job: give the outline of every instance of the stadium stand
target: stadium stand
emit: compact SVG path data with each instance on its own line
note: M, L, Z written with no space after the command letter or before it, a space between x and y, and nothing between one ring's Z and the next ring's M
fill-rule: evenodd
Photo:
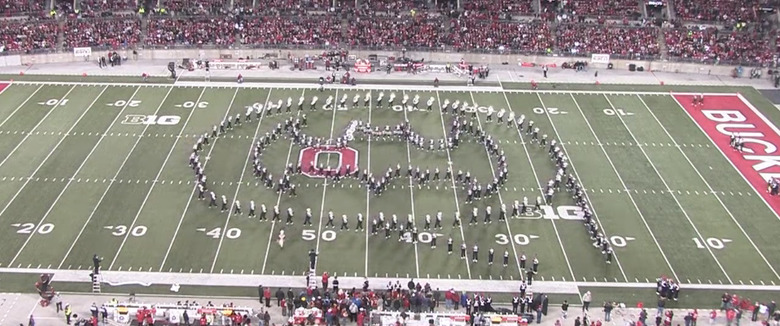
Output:
M166 0L165 2L165 6L169 12L176 15L185 16L212 15L227 13L230 5L230 0Z
M537 5L531 0L463 0L461 10L455 10L458 2L449 0L432 2L420 0L307 0L303 1L281 0L163 0L147 11L138 11L137 2L142 8L145 1L121 0L81 0L75 9L71 0L54 0L42 3L28 0L0 0L4 16L13 17L2 24L3 53L25 53L47 51L68 51L75 47L123 48L140 46L283 47L333 49L341 47L360 49L494 52L578 56L593 54L608 54L621 58L644 59L667 59L708 63L734 63L748 65L768 65L774 63L780 33L764 11L777 5L776 0L753 0L741 2L717 1L705 4L700 0L676 0L663 7L678 16L664 22L642 19L641 6L634 0L569 1L541 0ZM692 21L708 22L707 27L693 26ZM56 18L49 15L51 7L57 11Z
M755 0L741 1L717 0L710 1L692 0L675 0L675 6L676 14L679 19L687 20L706 21L715 21L728 22L732 20L752 21L756 21L758 16L759 3Z
M484 12L493 12L498 13L500 12L514 14L533 14L532 1L526 0L477 0L475 1L470 1L464 4L464 9L469 11Z
M298 18L288 17L255 17L238 24L239 37L241 44L258 47L283 45L298 46L312 46L316 45L323 46L337 45L342 36L342 28L340 20L320 17L302 17Z
M0 3L0 8L2 8L2 14L4 17L8 17L27 14L34 13L38 13L43 11L43 7L41 3L37 1L25 0L2 0Z
M556 32L556 48L564 54L575 54L586 55L594 53L610 54L625 58L645 58L649 56L654 57L659 54L658 31L655 27L630 27L622 26L618 27L610 26L575 24L559 25Z
M407 16L400 19L392 17L376 18L372 19L366 18L359 18L352 24L348 26L347 40L351 46L362 46L370 48L382 49L394 47L398 44L405 44L405 46L412 48L427 48L434 49L439 45L442 39L444 20L440 18L431 18L427 17L423 14L419 14L414 17Z
M141 22L137 19L93 19L89 20L68 20L63 30L64 41L63 48L68 49L76 47L90 47L107 48L132 47L139 43L141 35Z
M59 28L57 24L52 22L39 22L17 21L8 20L0 23L0 38L4 51L19 53L33 53L41 51L49 51L55 49Z
M235 42L236 26L234 21L227 17L212 16L212 17L168 18L153 19L149 21L148 31L146 37L146 44L152 46L156 45L171 46L179 44L189 46L202 46L207 45L224 46L231 45Z
M739 32L719 31L713 27L704 29L677 29L665 31L665 36L668 55L671 57L708 63L762 64L771 62L777 52L772 50L767 40L760 35L750 32Z
M545 23L538 21L525 23L494 21L488 21L480 19L460 19L455 22L447 41L455 49L459 51L486 50L499 50L503 47L506 52L543 53L552 46L550 27Z
M615 18L632 17L637 17L641 16L637 1L633 0L598 0L594 1L588 0L574 0L565 5L564 9L577 15L586 16L598 16Z
M135 11L136 7L136 0L82 0L80 2L80 7L81 11L93 12L97 13L108 12Z

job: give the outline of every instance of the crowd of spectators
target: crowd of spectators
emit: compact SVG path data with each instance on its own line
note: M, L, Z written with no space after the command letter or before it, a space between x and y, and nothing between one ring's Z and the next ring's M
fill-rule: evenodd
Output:
M722 313L727 321L727 325L739 325L742 318L748 319L752 322L759 322L763 325L768 325L772 320L776 325L780 323L780 312L775 301L765 302L756 301L754 302L749 298L740 296L732 293L724 293L721 297L721 302L719 311L713 309L710 313L710 324L717 318L719 312Z
M233 0L230 10L231 0L163 0L158 3L171 15L163 16L152 14L144 18L131 14L137 10L135 0L79 0L74 10L72 0L51 0L56 11L67 13L61 29L53 20L7 20L0 25L0 35L4 52L26 52L89 46L106 48L133 47L142 43L149 46L170 46L179 44L193 46L253 46L358 47L382 49L438 49L452 51L483 51L585 55L593 53L606 53L622 57L641 59L660 56L659 34L662 30L668 57L710 63L767 64L780 50L772 46L767 35L771 29L756 20L763 0L740 2L717 0L711 5L702 6L699 0L681 0L674 3L680 19L733 21L744 19L750 22L725 29L676 27L630 26L626 16L637 15L639 7L634 0L572 0L561 7L559 0L541 0L541 16L529 21L518 20L516 16L531 14L534 10L530 0L482 0L464 1L462 13L452 14L453 1L443 0L435 4L422 0L362 0L358 1L308 0L262 0ZM20 0L0 0L3 13L10 16L25 12L49 13L40 1ZM78 19L123 12L131 16ZM148 19L148 28L142 33L142 19ZM615 17L623 17L622 22L606 20ZM62 47L56 42L59 35L63 37ZM583 22L584 16L598 24ZM578 19L560 19L561 15Z
M120 47L133 47L140 41L141 33L141 27L140 20L136 19L102 19L80 20L67 20L63 30L64 43L63 46L66 50L75 47L98 47L114 49Z
M54 50L56 46L57 37L59 30L57 23L47 21L43 22L6 20L0 23L0 46L3 50L1 52L33 53L39 50Z
M374 12L396 13L403 12L407 12L411 10L421 11L430 9L429 4L426 0L363 0L361 6L363 10L368 10ZM346 0L343 5L346 7L354 7L355 1L353 0Z
M706 63L735 63L739 64L756 63L770 63L776 53L769 45L767 40L754 32L724 31L711 27L709 28L682 29L666 30L665 35L668 56L675 58L688 59Z
M297 15L299 16L310 15L316 12L321 14L329 11L332 5L332 0L302 0L298 1L294 0L234 0L234 8L236 12L249 16L266 15Z
M633 58L645 58L659 55L660 49L658 42L658 29L650 27L604 26L599 25L565 24L557 27L556 34L556 47L561 53L587 55L593 53L610 54Z
M75 7L74 9L73 3L74 4L72 0L51 0L53 1L54 9L61 13L70 13L74 12Z
M335 18L315 17L256 17L237 23L237 30L241 44L252 46L271 46L285 44L289 45L324 46L337 46L342 38L342 31L341 20Z
M230 46L235 42L236 28L236 24L235 20L224 16L215 16L211 17L204 17L176 19L177 18L161 18L151 19L148 24L148 28L145 43L151 46L170 46L179 44L183 45L192 46L214 45L219 46Z
M222 14L227 13L230 6L230 0L164 0L164 7L169 12L175 15L182 16L211 15Z
M99 13L104 12L136 11L136 0L81 0L80 2L80 10L83 11Z
M528 22L490 21L479 19L461 18L453 22L449 29L450 33L444 41L448 45L458 51L481 50L491 50L516 51L542 53L550 49L553 43L549 26L546 22L536 20Z
M3 16L12 16L22 14L39 13L43 11L43 7L40 1L28 0L0 0L0 7L2 11Z
M676 0L674 6L676 13L678 19L702 21L715 21L728 22L733 20L752 21L756 21L758 16L759 2L756 0L736 1L728 0L714 0L710 1L694 0Z
M528 0L475 0L473 1L468 1L463 4L465 10L480 12L498 13L500 12L514 14L523 14L527 15L533 13L532 1Z
M426 48L437 48L442 40L442 35L445 25L444 19L440 18L428 17L422 13L414 16L406 16L400 19L394 17L374 18L356 18L354 22L348 27L347 42L353 46L366 46L374 48L390 48L399 45L409 48L419 47Z
M576 0L568 2L564 7L564 10L579 16L584 16L597 17L597 16L614 18L635 17L640 16L638 4L636 0Z

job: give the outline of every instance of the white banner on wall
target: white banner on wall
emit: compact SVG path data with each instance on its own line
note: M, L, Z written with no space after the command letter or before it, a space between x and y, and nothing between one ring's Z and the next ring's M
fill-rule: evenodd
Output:
M77 47L73 49L74 56L79 57L86 57L91 56L92 52L90 47Z
M592 54L591 59L591 63L595 63L608 64L610 60L610 55L608 54Z
M10 55L8 56L0 56L0 67L17 66L21 66L21 56L19 55Z

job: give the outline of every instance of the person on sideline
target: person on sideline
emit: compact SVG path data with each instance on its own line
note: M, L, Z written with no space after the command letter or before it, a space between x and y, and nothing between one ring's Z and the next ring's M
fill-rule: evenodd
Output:
M590 291L588 291L582 296L583 306L582 308L584 312L589 310L589 306L591 302L592 298L592 295Z

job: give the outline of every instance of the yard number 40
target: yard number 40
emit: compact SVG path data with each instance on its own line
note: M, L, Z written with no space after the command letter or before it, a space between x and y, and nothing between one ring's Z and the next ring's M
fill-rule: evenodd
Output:
M700 249L705 249L709 247L713 249L724 249L726 243L733 241L730 239L722 239L710 237L703 241L699 238L696 237L692 239L696 245Z

